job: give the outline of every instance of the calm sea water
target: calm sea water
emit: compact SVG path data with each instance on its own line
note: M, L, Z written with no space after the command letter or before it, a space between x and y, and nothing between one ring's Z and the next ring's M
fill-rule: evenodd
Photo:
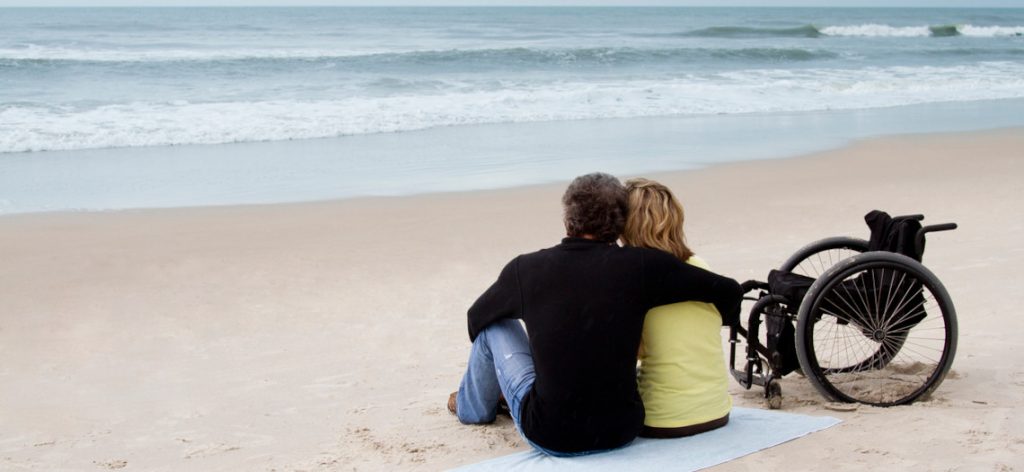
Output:
M470 124L536 122L608 118L734 114L861 109L945 102L1024 98L1024 9L904 9L594 8L117 8L113 9L0 9L0 153L98 148L287 140L397 132Z

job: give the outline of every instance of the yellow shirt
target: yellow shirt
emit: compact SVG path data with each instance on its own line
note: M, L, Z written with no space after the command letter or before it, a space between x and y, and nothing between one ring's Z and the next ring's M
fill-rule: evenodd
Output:
M728 379L721 339L721 317L713 304L698 302L684 302L656 307L648 311L644 324L639 359L638 387L646 409L645 426L664 428L675 428L703 423L723 417L730 412L732 402L728 390ZM707 263L694 255L686 263L708 270Z

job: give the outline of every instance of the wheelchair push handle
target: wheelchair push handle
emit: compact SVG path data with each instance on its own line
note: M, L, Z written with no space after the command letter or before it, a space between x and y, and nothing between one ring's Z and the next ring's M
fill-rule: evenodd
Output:
M918 221L923 221L925 215L921 214L912 214L910 215L906 215L891 217L895 220L904 219L910 219Z
M925 234L932 232L948 231L957 229L958 225L955 223L943 223L945 224L940 224L925 226L919 229L915 237L916 245L920 252L923 252Z
M946 223L942 224L924 226L918 231L917 238L920 239L925 234L931 232L945 231L957 229L957 223ZM913 214L909 215L904 215L891 218L895 220L911 219L920 222L924 220L924 214Z
M918 233L922 235L926 233L933 232L946 231L958 229L958 225L955 223L943 223L945 224L940 224L925 226L920 229Z

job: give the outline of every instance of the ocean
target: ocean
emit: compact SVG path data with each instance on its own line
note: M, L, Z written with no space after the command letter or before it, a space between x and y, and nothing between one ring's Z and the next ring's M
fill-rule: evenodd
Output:
M282 8L0 8L0 213L266 202L488 188L551 181L600 168L627 173L682 169L728 160L769 157L837 145L852 139L888 133L950 131L1024 125L1024 9L778 8ZM739 136L749 143L742 148L722 148Z

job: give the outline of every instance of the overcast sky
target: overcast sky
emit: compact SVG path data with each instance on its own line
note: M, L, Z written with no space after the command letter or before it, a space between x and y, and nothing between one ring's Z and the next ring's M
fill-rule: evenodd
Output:
M549 5L572 6L607 6L612 5L635 6L643 5L660 6L861 6L869 7L884 6L951 7L1005 7L1024 8L1024 0L843 0L830 2L805 0L491 0L303 0L295 1L273 0L0 0L0 7L13 6L197 6L206 5L229 6L286 6L307 5L330 6L433 6L440 5L463 6L518 5L534 6Z

